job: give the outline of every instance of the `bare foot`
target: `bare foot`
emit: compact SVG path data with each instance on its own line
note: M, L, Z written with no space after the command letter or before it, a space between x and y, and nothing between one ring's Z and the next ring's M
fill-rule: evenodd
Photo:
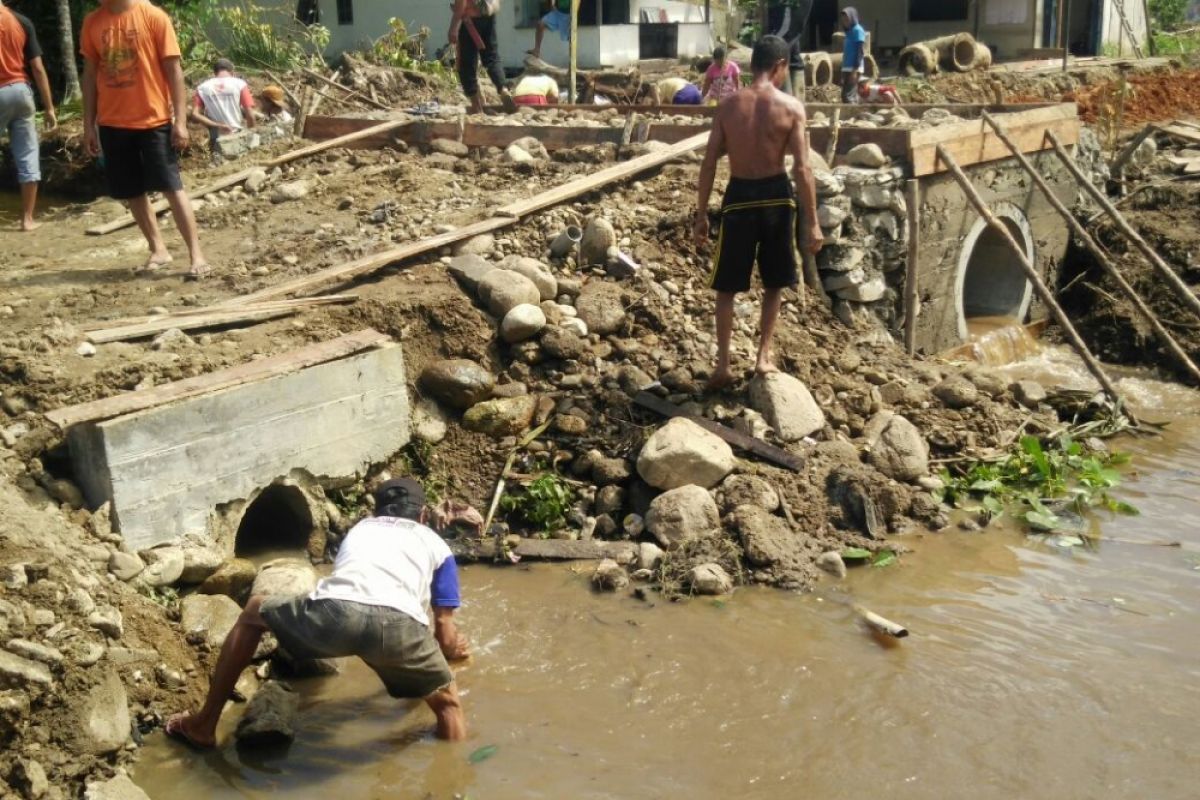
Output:
M755 369L756 374L761 375L766 375L779 372L779 368L769 360L761 360L757 362Z
M215 738L203 735L193 729L194 723L193 715L184 713L170 717L164 727L165 733L169 736L191 746L201 749L210 749L216 746Z
M145 263L140 269L134 271L145 271L154 272L173 262L173 257L168 253L152 253Z
M705 388L706 392L710 392L719 391L728 387L734 382L734 377L729 369L718 369L709 379L706 383Z
M211 266L205 262L194 263L184 278L187 280L199 280L209 276L212 272Z
M19 228L21 232L31 232L41 227L42 223L31 220L22 220Z

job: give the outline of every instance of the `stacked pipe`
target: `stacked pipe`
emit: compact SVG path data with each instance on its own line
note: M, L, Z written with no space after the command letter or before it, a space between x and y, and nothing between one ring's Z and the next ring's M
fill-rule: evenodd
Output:
M864 56L864 70L863 74L868 77L873 81L878 80L880 73L878 64L874 57L869 53ZM832 72L835 75L841 72L843 63L843 53L831 53L829 56Z
M987 46L977 41L969 33L959 33L912 44L904 48L899 55L899 70L904 76L927 75L935 74L943 68L959 72L967 72L979 69L987 69L992 64L992 54Z
M827 86L832 83L835 71L830 54L822 52L803 53L805 68L805 77L807 85L817 87Z

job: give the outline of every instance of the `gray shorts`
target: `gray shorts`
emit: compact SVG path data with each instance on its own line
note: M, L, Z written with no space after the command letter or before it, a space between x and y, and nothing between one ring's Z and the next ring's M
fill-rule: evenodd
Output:
M29 83L19 82L0 87L0 134L8 133L13 160L16 166L17 179L20 184L35 183L41 180L39 144L35 119L36 108Z
M314 600L307 596L294 597L274 596L263 601L260 612L282 647L295 658L305 660L355 656L361 658L381 678L390 696L398 698L425 698L453 682L453 676L443 655L429 628L406 614L394 609L341 600L326 599Z

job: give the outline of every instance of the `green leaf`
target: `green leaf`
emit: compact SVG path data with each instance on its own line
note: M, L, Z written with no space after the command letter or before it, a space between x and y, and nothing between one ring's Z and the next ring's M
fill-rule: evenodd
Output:
M969 486L970 490L976 492L993 493L1003 489L1003 485L1001 481L996 479L991 479L987 480L977 480Z
M986 512L992 516L1000 516L1004 510L1004 504L996 497L992 495L987 495L982 500L982 504Z
M1029 456L1038 472L1044 478L1049 476L1051 471L1049 462L1037 437L1028 435L1022 437L1021 442L1022 450Z
M1116 513L1133 516L1141 515L1139 509L1128 502L1116 500L1112 498L1107 498L1107 504L1108 509Z
M1058 526L1060 521L1058 517L1053 514L1046 511L1031 510L1025 513L1024 519L1034 530L1043 531L1054 531Z
M481 747L473 751L468 757L469 763L476 764L486 760L495 755L499 749L497 745L492 744Z
M883 550L876 554L871 563L871 567L886 567L897 563L898 559L897 555L893 551L887 550Z
M869 559L873 556L870 551L863 548L852 547L842 549L840 554L844 560L860 560Z

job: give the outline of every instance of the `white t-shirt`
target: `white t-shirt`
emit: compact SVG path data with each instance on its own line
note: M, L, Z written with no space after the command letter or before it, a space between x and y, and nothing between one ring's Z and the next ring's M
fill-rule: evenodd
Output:
M553 97L558 98L559 88L556 82L552 77L544 75L526 75L519 80L512 93L514 97L530 96Z
M320 581L311 595L312 599L337 599L396 609L429 626L429 619L426 609L429 605L434 574L452 555L448 546L434 530L412 520L390 517L372 517L357 523L345 537L338 552L332 575Z
M242 107L248 103L253 105L249 89L245 81L237 77L228 76L209 78L200 84L195 91L203 104L203 113L215 122L227 125L240 131L244 126Z

